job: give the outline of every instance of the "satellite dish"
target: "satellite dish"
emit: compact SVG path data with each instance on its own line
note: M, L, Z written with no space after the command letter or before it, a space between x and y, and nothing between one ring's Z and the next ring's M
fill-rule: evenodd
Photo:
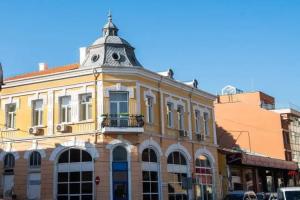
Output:
M1 63L0 64L0 90L1 90L3 85L4 85L3 75L3 71Z

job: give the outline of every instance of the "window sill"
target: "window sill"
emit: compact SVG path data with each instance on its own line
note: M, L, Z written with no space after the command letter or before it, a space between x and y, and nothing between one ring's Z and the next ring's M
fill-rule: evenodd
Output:
M12 128L6 128L1 131L3 132L7 132L14 131L18 131L20 129Z
M71 122L61 122L56 125L73 125L75 123Z
M47 128L47 126L43 125L35 125L37 126L33 126L31 127L38 128Z
M72 123L75 124L83 124L88 123L92 123L95 121L92 119L88 120L85 120Z

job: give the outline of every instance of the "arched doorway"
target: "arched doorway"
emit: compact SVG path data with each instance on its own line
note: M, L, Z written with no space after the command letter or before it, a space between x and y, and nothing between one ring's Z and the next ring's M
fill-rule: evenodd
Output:
M195 187L196 200L212 200L213 198L213 169L211 164L207 156L203 155L200 155L197 159L196 157L195 166L196 174L195 172L196 179L196 183L197 183Z
M61 153L57 160L56 173L56 200L94 200L94 186L93 182L94 170L94 165L93 160L91 156L87 151L81 149L71 148L66 150Z
M41 155L38 151L34 151L30 154L29 161L28 171L27 190L27 196L28 200L38 200L41 198L40 194L41 188L41 159L42 161Z
M127 150L122 146L118 146L113 149L112 156L112 180L113 196L113 200L127 200L129 199L128 190L128 161Z
M11 153L7 153L4 157L3 174L3 193L4 199L6 198L10 198L14 193L14 175L15 159L14 155Z

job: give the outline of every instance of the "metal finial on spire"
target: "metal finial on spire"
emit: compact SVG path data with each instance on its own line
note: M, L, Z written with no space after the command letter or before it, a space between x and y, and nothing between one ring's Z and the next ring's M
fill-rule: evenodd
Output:
M111 22L112 22L112 17L111 10L109 8L108 17L108 21Z

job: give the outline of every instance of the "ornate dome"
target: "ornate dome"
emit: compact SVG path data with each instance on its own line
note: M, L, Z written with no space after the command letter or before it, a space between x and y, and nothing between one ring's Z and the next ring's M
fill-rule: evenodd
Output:
M81 64L81 67L107 66L115 67L116 66L118 67L122 66L126 67L131 66L142 67L138 61L135 56L134 49L127 41L118 36L118 29L116 25L112 21L112 17L110 13L108 16L108 22L104 26L102 30L103 35L99 38L90 46L86 50L86 54L84 60Z

